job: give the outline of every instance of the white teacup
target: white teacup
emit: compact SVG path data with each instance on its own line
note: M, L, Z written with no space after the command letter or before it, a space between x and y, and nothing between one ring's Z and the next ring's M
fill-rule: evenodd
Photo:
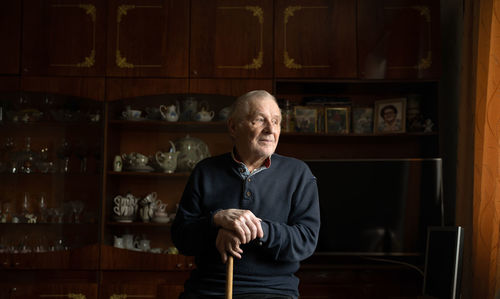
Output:
M140 240L138 244L138 249L142 250L140 251L144 251L146 252L150 250L151 249L150 244L150 240L146 239L142 239L144 240Z
M126 110L122 112L122 116L126 119L129 120L136 120L141 118L142 112L141 110L129 109L131 110Z
M137 244L134 239L134 236L131 234L126 234L122 236L123 242L124 247L127 249L132 249L136 248L136 244Z
M114 236L114 247L119 248L123 248L121 249L125 248L124 245L124 243L123 238L118 237Z

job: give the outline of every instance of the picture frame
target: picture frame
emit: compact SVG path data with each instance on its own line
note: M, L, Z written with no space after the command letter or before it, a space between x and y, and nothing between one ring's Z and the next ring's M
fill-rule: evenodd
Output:
M369 134L373 133L373 107L354 107L352 110L352 132L356 134Z
M406 130L406 98L394 98L392 99L387 99L383 100L375 101L374 106L374 124L373 128L375 133L383 134L392 133L404 133Z
M342 107L329 107L325 108L325 133L342 134L346 134L350 132L350 113L351 107L347 106Z
M318 115L316 107L300 106L294 106L295 124L295 128L296 132L315 133L317 132L317 123Z

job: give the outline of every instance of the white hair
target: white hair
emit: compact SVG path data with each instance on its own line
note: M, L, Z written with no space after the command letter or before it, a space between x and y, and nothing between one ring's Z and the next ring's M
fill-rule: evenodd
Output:
M259 99L266 98L270 98L274 100L277 104L276 98L268 92L264 90L254 90L244 94L236 99L234 103L232 104L228 119L234 119L240 122L247 113L248 115L249 109L249 102Z

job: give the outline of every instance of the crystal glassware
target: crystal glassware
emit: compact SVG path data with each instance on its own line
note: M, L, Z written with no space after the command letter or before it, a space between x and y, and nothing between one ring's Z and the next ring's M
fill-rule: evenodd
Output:
M64 173L68 173L70 168L69 162L71 154L71 146L69 142L65 139L62 139L56 151L57 156L59 160L60 167L59 168L60 172Z
M80 160L80 172L84 173L87 172L87 158L89 151L89 149L87 145L84 141L80 140L75 146L75 154Z

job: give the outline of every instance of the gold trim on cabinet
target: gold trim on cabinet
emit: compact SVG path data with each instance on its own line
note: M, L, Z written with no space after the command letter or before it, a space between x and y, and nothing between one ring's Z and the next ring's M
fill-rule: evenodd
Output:
M53 4L52 7L63 8L67 8L69 7L76 8L74 7L84 9L86 14L90 16L93 26L93 33L92 50L90 51L90 55L84 58L83 62L72 64L50 64L50 66L61 67L84 67L88 68L92 67L95 63L95 58L96 54L95 47L96 25L96 7L92 4Z
M410 9L417 10L420 16L422 16L427 24L428 38L428 44L430 49L431 47L431 18L430 8L427 6L410 6L408 7L383 7L388 10L391 9L393 10L398 9ZM410 66L392 66L386 68L388 69L413 69L422 70L429 69L432 65L432 51L428 50L426 57L420 59L418 64Z
M253 16L257 17L260 27L260 47L257 57L252 58L252 63L240 66L217 66L217 68L222 69L248 69L246 70L253 69L260 69L263 64L263 31L264 15L262 7L256 6L232 7L226 6L221 7L217 7L217 9L244 9L251 12Z
M301 6L289 6L284 9L284 45L283 62L286 68L291 69L301 69L306 68L310 69L315 68L330 68L330 65L303 65L295 62L294 58L291 58L287 50L286 35L286 30L288 22L290 17L294 16L295 11L299 11L303 9L326 9L329 7L323 6L311 6L307 7Z
M161 67L161 64L155 65L141 65L129 63L126 58L127 57L122 56L120 51L119 44L119 38L120 34L119 33L120 25L123 16L127 15L128 10L139 8L162 8L162 6L151 6L129 5L124 4L117 7L117 25L116 44L115 61L116 65L120 68L125 68L148 67Z
M72 299L86 299L86 296L83 294L79 293L77 294L73 293L69 293L67 294L47 294L39 295L40 298L55 298L66 297Z

